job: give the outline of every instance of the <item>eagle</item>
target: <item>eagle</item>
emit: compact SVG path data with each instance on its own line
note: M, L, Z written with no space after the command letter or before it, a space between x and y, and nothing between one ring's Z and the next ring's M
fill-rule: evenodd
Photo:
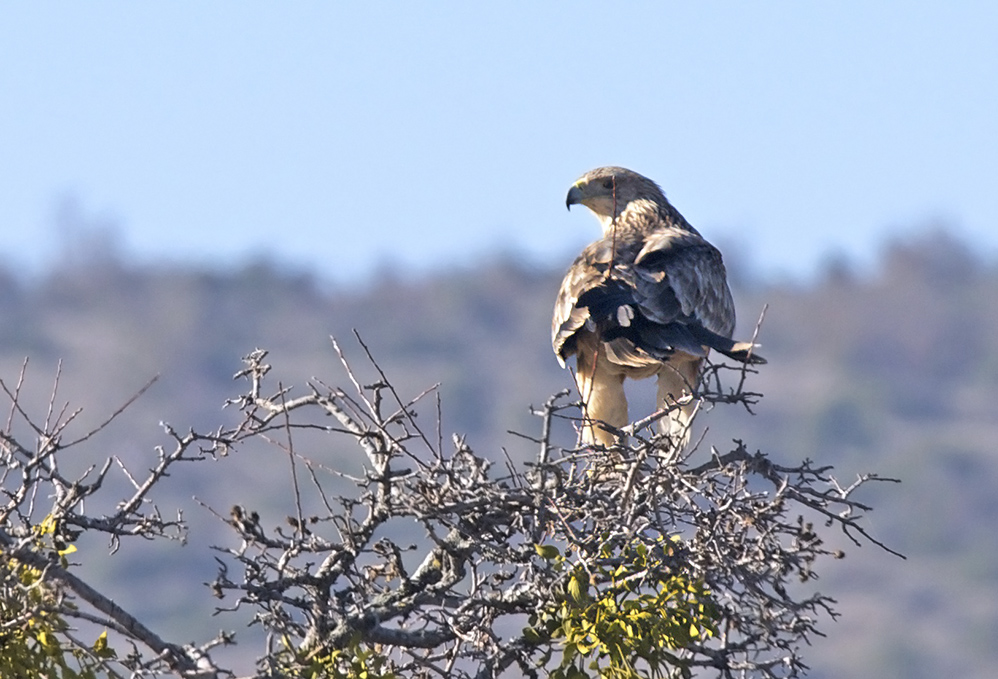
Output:
M731 340L735 325L735 311L721 254L671 205L656 182L622 167L601 167L584 174L569 190L565 206L580 204L590 209L601 223L603 236L583 250L565 276L556 300L552 323L552 347L563 369L570 356L576 355L575 377L583 405L582 443L609 446L615 442L615 433L629 422L624 380L657 377L657 408L671 411L659 421L660 431L685 443L689 439L689 424L697 403L690 397L697 386L701 365L711 349L743 363L760 364L766 361L753 352L756 344Z

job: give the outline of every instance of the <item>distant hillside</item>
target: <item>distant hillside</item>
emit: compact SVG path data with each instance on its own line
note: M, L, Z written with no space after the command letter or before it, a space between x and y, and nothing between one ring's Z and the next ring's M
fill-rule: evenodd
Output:
M747 337L762 307L769 305L760 338L768 361L749 386L766 394L755 414L719 407L697 419L710 444L723 447L736 437L780 460L808 458L835 465L842 482L868 470L900 478L902 486L883 485L869 500L877 508L871 519L875 534L910 557L904 562L866 546L858 551L843 539L846 560L827 568L821 587L840 600L843 616L813 648L814 677L987 677L998 663L998 549L993 526L998 524L998 265L978 260L966 245L941 232L887 245L873 276L860 277L839 264L808 286L750 283L736 291L742 335ZM349 293L325 291L314 278L261 263L231 272L134 267L113 258L73 261L31 285L0 271L0 378L13 385L25 356L30 357L25 392L37 411L43 413L59 361L62 365L59 400L85 407L79 426L95 426L155 374L162 377L92 448L95 457L112 453L140 465L162 439L159 421L181 428L213 428L230 415L220 406L238 390L231 380L243 355L256 347L269 348L274 369L285 384L301 385L314 376L335 384L345 380L328 338L335 335L363 373L365 360L351 332L356 328L397 388L410 397L439 381L446 432L463 432L475 449L524 458L534 454L528 443L505 432L536 430L527 407L572 384L570 375L558 367L549 345L550 312L562 271L527 268L508 258L416 280L386 277L369 289ZM120 592L122 602L144 601L163 621L181 621L190 606L208 607L202 592L176 591L182 569L194 569L193 581L205 582L214 572L210 556L164 546L152 560L129 550L109 561L102 576ZM254 459L252 466L224 459L234 483L220 489L195 468L171 480L160 506L182 506L195 525L194 545L210 540L214 520L190 498L209 497L220 506L249 499L276 512L285 499L268 495L281 461ZM149 598L149 578L163 585L160 599Z

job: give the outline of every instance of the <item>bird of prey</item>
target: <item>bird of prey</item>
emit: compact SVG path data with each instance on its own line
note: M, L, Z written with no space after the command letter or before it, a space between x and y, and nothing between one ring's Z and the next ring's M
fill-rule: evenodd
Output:
M586 247L567 272L557 297L552 324L552 346L563 368L569 356L577 355L575 378L583 403L582 443L612 445L616 436L600 424L619 430L629 422L623 383L625 378L640 379L657 376L657 408L673 408L669 416L659 420L660 431L688 442L689 424L696 405L689 396L697 385L700 367L711 349L744 363L765 363L753 351L755 344L731 340L736 317L721 255L668 201L658 185L640 174L620 167L602 167L586 173L570 188L565 205L581 204L593 211L602 225L603 237Z

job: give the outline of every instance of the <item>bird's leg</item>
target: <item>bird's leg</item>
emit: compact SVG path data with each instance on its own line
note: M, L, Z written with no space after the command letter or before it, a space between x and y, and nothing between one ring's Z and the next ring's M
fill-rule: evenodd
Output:
M688 443L690 436L690 425L698 403L690 397L695 389L702 359L685 361L670 360L658 373L657 405L660 409L673 408L669 415L659 420L660 433L666 434L683 446Z
M586 445L601 444L610 448L615 442L615 435L600 426L598 422L603 422L612 427L619 429L625 427L628 422L628 410L623 384L624 376L605 369L603 361L586 361L580 356L576 375L577 383L583 402L583 414L582 443Z

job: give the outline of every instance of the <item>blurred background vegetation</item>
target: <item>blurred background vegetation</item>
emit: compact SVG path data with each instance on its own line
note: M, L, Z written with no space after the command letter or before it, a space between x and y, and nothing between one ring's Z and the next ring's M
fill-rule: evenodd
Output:
M846 559L826 567L818 588L838 599L842 618L825 626L828 638L816 639L809 655L814 677L990 677L998 659L998 541L993 537L998 518L998 262L984 259L943 224L913 229L917 236L886 242L872 267L834 257L809 281L772 281L755 275L733 248L725 248L740 315L739 336L748 336L763 305L769 305L760 337L768 362L748 386L766 395L753 414L720 406L696 420L707 446L727 447L735 437L787 464L806 458L833 465L843 482L867 470L902 479L902 484L870 488L872 534L909 557L904 562L869 546L858 549L843 540ZM404 398L440 382L445 437L457 431L479 452L525 460L535 454L531 444L507 432L535 433L537 424L527 408L572 383L550 352L549 327L553 298L570 257L553 269L527 263L508 252L455 269L415 276L386 264L364 284L345 290L325 283L320 272L302 271L263 259L234 269L134 263L117 247L114 229L93 223L66 232L58 263L45 273L22 277L10 265L0 268L0 378L11 387L29 357L23 399L42 414L61 363L58 406L83 407L79 431L98 424L156 374L161 378L130 410L73 462L83 468L110 454L141 469L164 438L159 423L210 430L231 416L221 406L242 387L231 382L243 355L257 347L269 349L276 375L287 385L302 386L314 376L334 385L346 383L328 338L335 336L359 363L363 354L351 335L356 328ZM190 611L210 612L214 603L203 583L214 577L215 565L205 546L222 534L220 522L191 498L198 497L223 510L236 502L259 510L265 521L278 522L291 511L285 458L237 453L208 475L199 464L180 471L160 487L159 506L181 508L193 526L189 545L125 545L113 559L101 543L80 543L81 573L147 622L194 640L236 625L220 618L201 629ZM333 467L356 468L355 450L345 440L343 450L310 451Z

